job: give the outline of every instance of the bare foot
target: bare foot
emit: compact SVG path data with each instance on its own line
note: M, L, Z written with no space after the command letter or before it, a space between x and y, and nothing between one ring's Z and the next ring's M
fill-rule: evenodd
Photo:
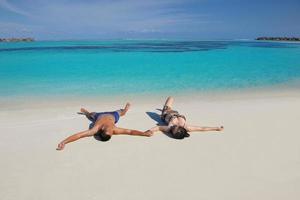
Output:
M120 115L123 116L126 114L130 107L131 106L130 103L126 103L125 107L123 108L125 109L121 109L121 111Z
M65 146L65 143L61 142L62 143L59 143L57 148L55 149L58 150L63 150Z
M89 115L91 113L84 108L81 108L80 111L82 113L85 115Z
M219 127L217 131L223 131L224 129L224 127L222 125L220 128Z

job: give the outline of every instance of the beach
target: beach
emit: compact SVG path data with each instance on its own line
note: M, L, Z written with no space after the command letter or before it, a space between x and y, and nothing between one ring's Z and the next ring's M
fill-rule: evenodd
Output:
M0 198L5 200L16 199L128 199L132 200L139 199L236 199L299 199L300 175L300 154L298 125L300 117L300 91L296 88L292 90L254 91L244 93L209 95L175 96L174 108L186 115L189 124L205 126L225 126L224 132L213 132L191 133L190 137L183 140L175 140L161 133L157 133L151 137L113 136L109 142L102 142L92 138L85 138L67 145L63 151L55 151L57 144L66 137L74 133L88 128L88 121L82 116L75 114L82 107L97 111L113 110L122 107L128 100L133 105L126 116L119 121L118 126L144 130L154 126L156 122L147 114L160 113L156 109L161 107L167 96L157 96L145 98L122 97L114 99L93 99L83 98L70 101L65 99L28 101L27 103L20 103L11 102L1 107L0 120L0 141L1 167Z
M149 1L125 0L28 1L0 0L0 200L286 200L300 200L300 132L298 126L300 118L300 26L300 1L237 1L153 0ZM168 110L173 99L167 97L174 97L173 110Z

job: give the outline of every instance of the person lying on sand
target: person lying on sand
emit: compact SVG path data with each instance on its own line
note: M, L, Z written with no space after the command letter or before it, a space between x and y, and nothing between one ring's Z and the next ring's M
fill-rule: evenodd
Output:
M113 135L117 135L124 134L128 135L145 136L150 136L153 134L150 132L143 132L136 130L127 129L116 127L115 125L118 121L120 117L124 116L130 107L130 103L127 103L124 109L116 110L118 111L108 112L90 112L83 108L81 108L80 112L77 114L82 114L86 116L89 120L93 122L92 124L92 128L88 130L80 132L70 136L58 144L57 150L63 150L66 144L77 140L81 138L92 136L97 136L103 141L108 141L111 137Z
M164 106L162 110L161 118L163 122L164 122L168 125L166 126L156 126L145 132L151 135L157 131L161 131L167 133L172 137L176 139L182 139L190 136L188 132L199 131L221 131L225 128L223 126L217 127L209 127L191 126L187 124L186 125L186 120L185 116L178 113L178 111L173 110L172 107L174 99L172 97L168 97Z

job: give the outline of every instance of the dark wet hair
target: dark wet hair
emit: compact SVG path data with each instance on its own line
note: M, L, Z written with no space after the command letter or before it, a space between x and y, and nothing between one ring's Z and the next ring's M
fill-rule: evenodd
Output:
M111 138L111 136L107 134L102 130L99 130L94 136L96 139L104 142L110 140Z
M188 137L190 136L185 128L178 126L174 125L176 126L172 126L170 130L170 132L173 138L178 139L185 139L183 138Z

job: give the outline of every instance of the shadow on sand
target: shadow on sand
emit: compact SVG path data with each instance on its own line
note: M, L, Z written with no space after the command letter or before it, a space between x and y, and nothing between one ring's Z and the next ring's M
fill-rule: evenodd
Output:
M146 113L151 119L155 121L157 126L166 126L166 125L161 119L161 115L157 113L153 112L146 112ZM171 138L174 138L168 133L162 132L165 134L165 135ZM161 111L161 109L156 109L159 111Z

